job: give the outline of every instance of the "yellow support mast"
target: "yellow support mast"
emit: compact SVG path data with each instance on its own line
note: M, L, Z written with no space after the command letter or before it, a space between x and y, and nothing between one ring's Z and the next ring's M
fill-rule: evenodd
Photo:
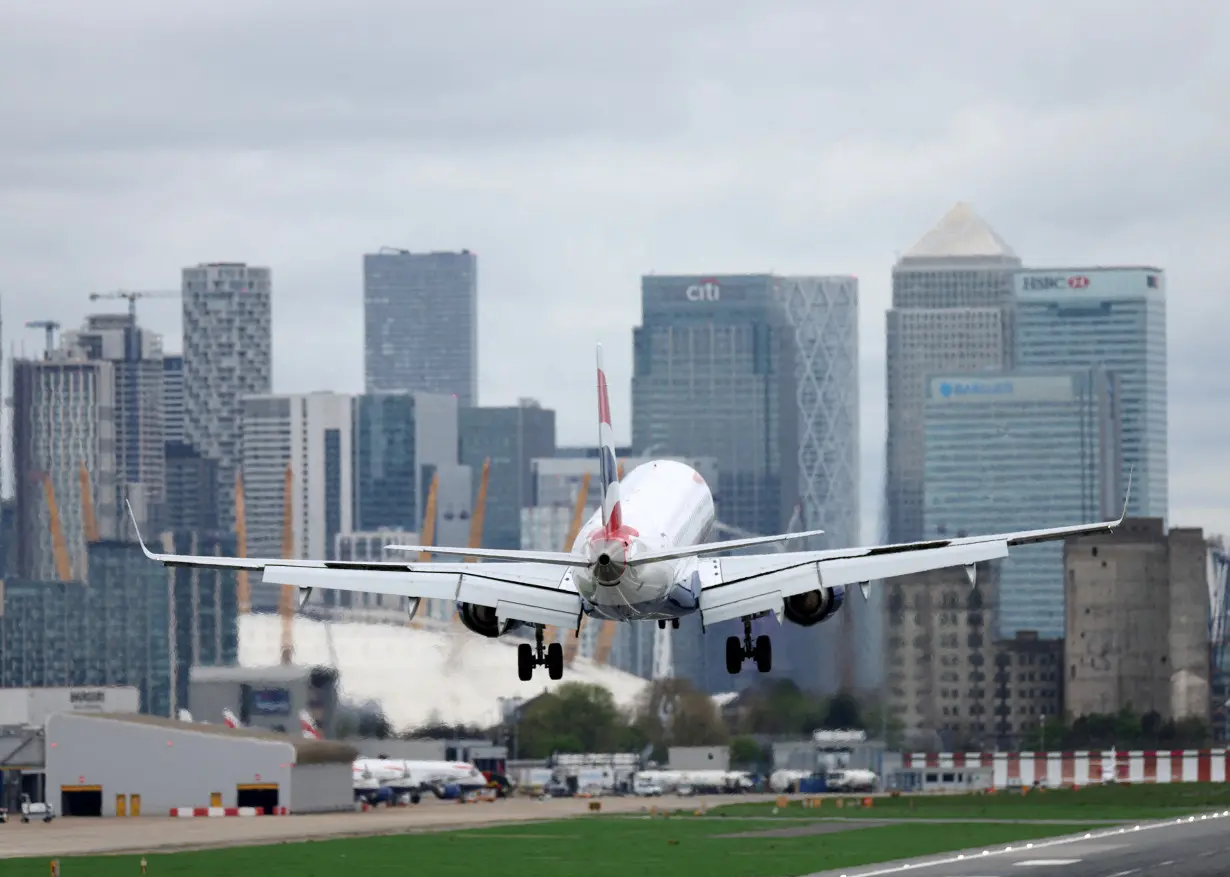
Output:
M419 545L430 546L435 538L435 528L437 513L438 472L433 474L422 522L420 529ZM418 562L430 562L431 554L427 551L421 551L418 556ZM416 621L410 621L409 626L415 626Z
M580 633L584 626L584 618L582 622L566 642L564 658L566 666L571 666L575 659L580 647ZM603 621L599 634L599 648L604 641L612 641L616 630L615 621ZM619 462L617 469L617 480L622 481L625 472L623 462ZM580 527L581 514L575 516L578 532ZM582 494L582 503L588 494L587 488ZM568 546L565 550L571 550L571 539ZM610 645L608 644L606 651L610 651ZM584 486L588 488L588 480ZM597 651L594 658L597 660ZM576 538L575 532L572 538Z
M565 553L570 551L583 523L591 479L591 473L584 473L575 503L573 515L568 532L562 549ZM566 648L568 644L565 640L568 631L562 628L556 628L547 629L545 639L549 642L565 642Z
M49 474L43 472L42 481L49 514L49 521L54 559L59 580L67 582L72 580L72 569L55 494L54 488Z

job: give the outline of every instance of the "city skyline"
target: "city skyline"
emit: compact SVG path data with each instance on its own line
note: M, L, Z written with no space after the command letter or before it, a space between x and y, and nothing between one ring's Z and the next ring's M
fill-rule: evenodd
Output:
M182 32L170 10L118 6L106 14L123 39L84 40L61 76L0 96L15 133L1 145L0 218L12 232L0 246L6 351L18 337L32 353L41 340L22 323L51 317L74 326L90 311L87 293L111 288L167 288L182 267L219 257L274 268L274 392L359 391L362 385L359 254L390 240L417 250L471 248L484 262L479 323L481 400L496 406L529 394L557 411L560 444L592 443L590 357L595 341L607 346L618 437L630 435L631 329L642 273L711 270L859 276L863 538L875 535L883 496L884 322L894 250L911 245L955 200L968 200L1030 265L1149 263L1165 268L1170 289L1171 520L1230 534L1230 464L1222 451L1230 413L1207 403L1209 385L1228 361L1217 332L1207 331L1224 271L1220 244L1229 218L1221 192L1230 130L1214 99L1230 73L1207 36L1224 32L1225 11L1210 5L1177 22L1155 3L1110 18L1094 3L1037 4L1025 15L995 8L919 13L868 6L859 22L790 6L768 22L745 10L645 17L631 9L616 22L591 8L553 10L579 37L562 50L542 34L508 42L504 12L466 26L398 27L406 10L354 17L345 33L311 6L296 11L300 29L292 45L279 21L223 5ZM79 32L52 18L4 11L0 23L14 38L13 65L37 65L50 46ZM286 63L219 70L208 47L237 21ZM700 33L757 49L714 65L673 50ZM178 302L139 302L143 326L178 338ZM492 66L455 70L437 54L450 41L462 41ZM1113 35L1114 53L1091 53L1057 33ZM306 111L307 95L326 80L341 115ZM515 115L486 88L498 75L519 97ZM74 28L104 27L103 16L83 6ZM611 54L641 61L625 71L599 60ZM772 50L779 64L750 64L760 49ZM822 26L829 53L808 52ZM389 114L390 99L407 100L413 111ZM130 95L119 115L104 95ZM1039 65L1035 50L1045 43L1051 62ZM925 21L930 40L912 36Z

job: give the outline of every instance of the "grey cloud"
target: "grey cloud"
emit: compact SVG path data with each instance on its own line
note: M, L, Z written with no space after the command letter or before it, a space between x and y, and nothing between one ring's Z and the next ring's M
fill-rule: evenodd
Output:
M875 519L883 454L883 318L894 251L908 247L958 198L969 200L1031 263L1156 261L1167 268L1171 286L1174 504L1195 509L1227 505L1185 475L1216 451L1206 437L1230 428L1226 410L1188 404L1183 362L1200 357L1225 372L1230 358L1203 338L1224 277L1230 143L1226 113L1228 6L1203 2L859 3L575 2L491 3L151 2L62 2L0 7L0 283L8 338L39 339L12 326L56 313L69 325L90 309L84 293L100 288L176 286L181 266L211 259L241 259L274 266L278 390L361 387L360 254L385 243L417 249L468 247L480 253L482 397L493 404L532 394L558 409L562 441L592 442L592 347L602 340L613 375L631 374L630 327L639 320L639 276L648 271L854 272L861 278L864 517ZM627 437L630 400L626 377L612 382L616 430ZM173 306L148 301L141 314L173 337L178 328Z

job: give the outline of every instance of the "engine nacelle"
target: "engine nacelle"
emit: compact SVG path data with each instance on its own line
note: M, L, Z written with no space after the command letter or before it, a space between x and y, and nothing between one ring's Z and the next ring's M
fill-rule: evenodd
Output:
M513 620L499 621L494 608L461 602L456 605L461 621L468 630L479 635L490 638L497 638L510 631L522 627L521 622Z
M808 627L823 622L836 613L844 603L845 593L845 586L836 586L831 588L824 587L790 597L785 600L784 614L789 621L795 624Z

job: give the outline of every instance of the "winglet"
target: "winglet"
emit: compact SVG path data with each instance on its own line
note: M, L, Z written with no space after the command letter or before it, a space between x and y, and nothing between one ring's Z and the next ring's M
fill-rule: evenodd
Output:
M150 559L157 559L155 554L149 551L143 540L138 527L137 522L129 501L125 498L125 503L132 525L134 533L141 548L146 557Z
M1126 488L1123 509L1120 517L1114 526L1118 526L1122 524L1126 518L1130 499L1132 480L1134 471L1134 467L1129 469L1129 475Z

